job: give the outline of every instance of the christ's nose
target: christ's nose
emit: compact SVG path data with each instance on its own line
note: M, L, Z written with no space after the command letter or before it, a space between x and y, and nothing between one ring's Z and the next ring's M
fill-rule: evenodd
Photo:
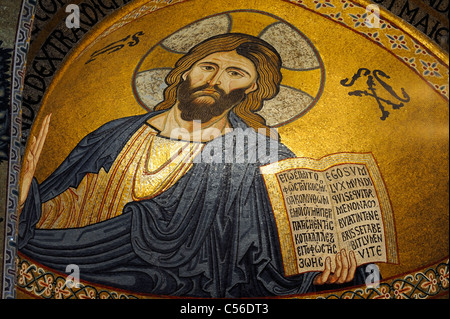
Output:
M206 82L212 87L216 85L220 85L221 83L221 74L223 73L219 70L217 71L211 75L211 78Z

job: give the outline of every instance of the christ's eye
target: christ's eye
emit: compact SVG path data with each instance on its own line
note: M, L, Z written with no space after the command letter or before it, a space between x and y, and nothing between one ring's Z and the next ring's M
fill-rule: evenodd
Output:
M231 71L228 71L229 76L233 78L242 78L243 76L243 74L239 72L234 70L229 70Z
M211 72L213 72L215 70L214 66L208 65L203 65L199 67L204 71Z

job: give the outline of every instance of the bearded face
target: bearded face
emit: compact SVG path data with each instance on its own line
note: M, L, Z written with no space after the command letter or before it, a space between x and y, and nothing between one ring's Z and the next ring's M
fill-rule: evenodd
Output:
M237 89L227 94L220 88L216 84L213 88L206 84L196 88L192 87L188 80L181 82L178 88L178 107L181 112L181 118L186 121L192 121L196 120L204 123L208 122L213 118L219 116L230 109L235 105L242 101L245 96L245 88Z
M219 52L211 54L194 64L190 70L183 74L182 80L177 89L177 93L178 107L181 112L181 118L186 121L200 120L203 123L208 122L215 117L219 116L228 111L244 99L247 94L257 89L256 81L257 77L256 68L252 62L235 51Z

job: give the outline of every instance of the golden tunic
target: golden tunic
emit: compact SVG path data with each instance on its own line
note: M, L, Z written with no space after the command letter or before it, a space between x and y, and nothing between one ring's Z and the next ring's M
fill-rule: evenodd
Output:
M42 216L37 226L39 228L68 228L81 227L103 221L121 214L124 207L128 202L154 198L175 184L192 166L193 158L200 153L205 144L171 139L158 136L156 130L148 126L144 125L135 133L119 154L108 172L102 168L98 173L88 173L83 179L77 188L69 188L58 196L42 204Z

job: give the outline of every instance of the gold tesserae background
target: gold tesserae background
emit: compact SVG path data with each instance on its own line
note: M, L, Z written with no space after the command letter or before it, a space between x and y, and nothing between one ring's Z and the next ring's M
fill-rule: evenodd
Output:
M339 152L372 152L378 164L389 194L395 219L400 264L379 264L382 276L386 278L411 271L448 257L448 175L449 110L447 98L428 82L426 78L397 54L392 54L392 48L356 31L352 25L344 25L324 14L287 1L218 1L189 1L177 3L133 19L125 15L145 5L146 1L136 1L104 20L93 30L67 60L48 90L31 134L35 135L45 115L53 113L48 136L35 174L40 183L53 171L84 136L110 120L146 112L136 100L132 90L133 73L140 60L155 44L188 24L211 15L234 10L258 10L279 17L299 29L311 42L317 50L323 63L323 74L302 78L305 84L296 83L318 93L320 78L323 82L323 90L312 109L297 120L278 128L282 142L298 156L316 158ZM341 80L352 77L361 68L382 71L390 77L384 79L400 97L402 88L411 99L396 111L386 104L389 116L381 121L381 112L376 100L369 96L350 96L348 92L367 89L367 77L362 77L351 87L341 86ZM85 64L94 52L139 31L143 33L137 45L124 47L116 52L100 55L92 62ZM242 29L253 35L260 26L249 22L240 24ZM379 84L376 91L385 99L395 99ZM382 41L393 29L377 30ZM439 73L448 80L448 57L440 64L446 66L446 72ZM244 21L246 15L251 16L252 12L242 12L238 17ZM166 67L172 67L175 60L168 58ZM398 22L391 14L382 13L388 18ZM413 34L414 38L425 41L419 34ZM415 49L412 43L406 45L410 51ZM418 57L414 62L420 66ZM289 78L291 84L297 81ZM288 79L289 71L284 71Z

